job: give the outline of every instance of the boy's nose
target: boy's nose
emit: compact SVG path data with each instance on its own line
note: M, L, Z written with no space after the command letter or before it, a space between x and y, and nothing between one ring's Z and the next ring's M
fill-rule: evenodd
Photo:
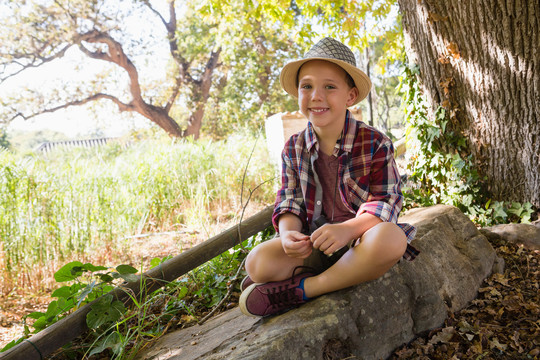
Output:
M318 88L314 88L312 92L312 100L321 100L322 98L322 89Z

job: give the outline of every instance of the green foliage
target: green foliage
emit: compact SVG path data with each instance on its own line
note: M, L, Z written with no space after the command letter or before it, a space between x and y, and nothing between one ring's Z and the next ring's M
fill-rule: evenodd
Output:
M88 56L91 50L103 55L109 51L105 43L80 41L81 36L91 30L99 31L118 42L140 76L131 80L133 89L140 87L145 103L165 111L184 129L195 114L203 114L203 132L217 139L247 127L252 133L259 130L263 121L269 114L296 109L295 101L281 89L278 79L279 71L284 63L299 56L316 40L329 35L344 41L355 51L361 51L377 38L384 37L386 41L378 63L382 64L397 58L403 43L399 22L387 20L397 18L396 0L371 0L360 2L312 1L265 1L252 2L240 0L220 1L213 0L177 2L170 8L147 1L74 1L60 0L53 2L9 2L0 16L8 27L0 36L3 51L0 61L5 65L6 72L0 76L18 78L18 72L63 60L67 48L74 47L67 56L74 61L64 67L61 76L49 79L41 86L32 83L19 82L20 88L16 90L8 89L1 100L0 117L10 121L20 116L32 117L39 113L87 98L97 93L120 94L114 101L139 94L128 94L130 87L125 84L125 70L107 60L100 69L92 73L79 71L91 68ZM139 28L142 23L150 28L161 27L172 17L171 8L177 24L166 25L170 29L175 27L167 54L156 49L166 44L149 35L156 33ZM219 54L218 64L209 66L210 54ZM153 116L144 111L143 116ZM41 74L47 72L44 66Z
M84 264L78 261L73 261L61 267L54 275L56 282L71 282L71 284L62 286L52 293L52 297L57 298L48 305L46 312L33 312L25 316L24 320L25 324L23 337L6 345L1 351L6 351L33 333L38 333L70 314L81 306L99 299L91 305L91 310L87 315L87 324L90 329L97 329L115 322L124 314L126 310L121 302L113 299L112 295L106 294L113 289L116 278L125 281L133 279L126 277L138 271L129 265L119 265L115 271L103 266L95 266L89 263ZM28 319L34 320L31 325L26 324ZM30 325L34 330L30 332Z
M139 277L131 278L138 270L128 265L118 265L114 271L110 268L77 261L66 264L55 273L55 279L59 282L71 282L71 285L65 285L55 290L52 296L58 299L51 302L45 313L33 312L24 319L34 319L33 325L25 325L25 333L21 338L11 342L0 351L5 351L24 340L32 333L36 333L51 325L83 305L95 300L91 305L91 310L87 315L86 320L90 332L62 350L66 353L71 353L72 357L79 358L107 352L114 359L132 358L145 343L163 334L174 323L182 322L185 327L194 323L199 315L220 303L227 293L239 290L239 280L246 274L242 271L243 261L246 255L255 245L272 237L275 231L270 227L176 280L157 290L144 299L132 298L134 304L127 309L109 293L117 279L128 281L145 280ZM170 257L162 259L156 258L151 261L152 267L158 266ZM30 326L35 329L30 333Z
M180 225L200 229L215 221L216 215L240 199L242 179L253 142L240 134L225 140L216 142L206 141L142 141L125 148L118 144L111 144L101 148L89 149L58 150L46 156L36 155L22 159L7 151L0 152L0 239L3 251L3 266L16 282L17 274L29 273L37 264L46 271L53 261L60 261L102 249L120 253L123 246L130 246L121 239L132 234L169 230ZM264 146L258 146L254 154L244 181L246 188L253 189L275 175L272 165L268 163ZM268 203L272 201L274 191L270 183L256 190L251 200L257 203Z
M429 117L428 108L420 89L416 77L419 71L417 67L405 67L402 80L401 89L403 93L407 119L407 139L408 169L411 173L409 179L413 186L403 189L407 207L418 205L423 206L428 206L441 203L455 206L470 216L472 220L482 226L511 221L529 223L534 210L530 203L521 204L513 202L504 202L492 201L486 191L485 179L480 177L473 163L472 155L467 154L467 142L464 136L458 133L449 126L449 117L446 110L440 107L435 111L434 118Z
M11 145L10 141L9 141L7 132L3 129L0 128L0 151L3 147L3 149L10 149Z

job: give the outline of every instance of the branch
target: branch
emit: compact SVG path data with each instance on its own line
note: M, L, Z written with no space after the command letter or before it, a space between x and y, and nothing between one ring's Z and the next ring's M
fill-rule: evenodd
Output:
M168 0L169 21L166 21L164 17L152 6L148 0L144 0L144 4L159 18L166 28L170 51L172 58L176 65L178 73L174 80L174 85L171 94L168 99L164 108L167 113L170 111L180 92L181 87L185 82L194 83L194 80L188 71L191 63L184 58L180 53L178 47L178 40L176 35L177 29L177 20L175 8L175 0Z
M138 77L138 72L134 64L125 53L121 44L112 38L109 34L95 30L91 31L81 35L78 41L79 48L88 56L95 59L102 60L114 63L123 68L128 74L130 81L130 91L134 102L143 103L142 95ZM99 50L91 51L82 44L82 40L91 43L99 43L107 45L108 49L108 52L104 52Z
M10 63L18 65L22 68L6 76L0 76L0 83L1 83L10 78L13 77L30 68L36 68L41 66L56 59L62 58L65 54L68 49L75 44L68 44L59 51L53 55L48 57L43 57L36 54L25 54L21 53L11 54L14 59L26 59L30 58L30 63L26 64L22 63L19 61L13 61ZM9 64L3 64L4 68ZM4 56L7 54L0 54L0 56Z
M67 108L71 106L80 106L90 102L102 99L110 100L115 103L118 107L120 111L135 111L135 109L132 105L123 103L119 99L114 96L107 94L101 93L97 93L86 98L78 100L71 101L61 105L51 108L42 110L38 112L34 113L30 115L25 115L19 112L16 113L9 121L13 120L19 116L25 120L28 120L42 114L55 112L59 110Z

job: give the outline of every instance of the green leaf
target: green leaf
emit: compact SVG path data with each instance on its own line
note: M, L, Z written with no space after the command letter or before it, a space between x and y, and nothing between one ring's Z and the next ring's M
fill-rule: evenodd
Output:
M25 337L21 337L21 338L14 340L5 345L0 351L0 352L4 352L12 348L20 343L26 339Z
M106 274L98 274L99 279L103 282L105 283L109 283L113 281L115 279L108 273Z
M153 268L157 266L162 263L162 260L158 257L154 257L156 258L151 259L150 263L150 267Z
M58 302L55 300L48 304L48 306L45 315L47 317L53 317L59 314L60 310L61 311L58 306Z
M103 270L107 270L109 268L102 266L94 266L94 265L90 263L87 263L83 265L83 267L84 269L90 272L94 272Z
M59 297L67 298L72 296L77 292L73 292L71 286L62 286L54 291L51 295L53 297L54 297L61 298Z
M182 286L179 291L177 297L178 300L180 300L184 298L187 294L188 292L188 288L186 286Z
M71 281L82 275L82 271L83 265L80 261L74 261L65 265L58 270L54 275L55 280L58 282L62 282Z
M53 323L45 316L42 317L36 320L32 326L34 327L36 331L34 332L38 332L44 329L50 324Z
M122 275L131 274L135 274L139 271L133 267L132 266L123 264L116 267L117 272Z
M33 312L31 313L26 315L26 317L33 319L37 319L36 320L45 315L44 313L40 312Z
M153 268L159 265L172 258L172 256L170 255L163 258L156 257L151 260L150 262L151 268Z
M109 348L112 348L114 353L118 353L117 352L122 343L119 334L116 332L112 332L100 340L96 345L90 352L88 358L95 354L98 354Z
M86 321L89 328L94 329L98 328L102 325L114 322L121 318L125 311L125 308L122 302L118 301L113 301L113 295L107 294L102 297L91 306L91 311L87 315Z

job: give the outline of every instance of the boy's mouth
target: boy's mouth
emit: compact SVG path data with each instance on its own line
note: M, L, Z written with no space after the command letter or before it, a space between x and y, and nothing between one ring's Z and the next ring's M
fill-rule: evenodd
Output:
M328 108L310 108L310 111L314 113L322 113L328 110Z

